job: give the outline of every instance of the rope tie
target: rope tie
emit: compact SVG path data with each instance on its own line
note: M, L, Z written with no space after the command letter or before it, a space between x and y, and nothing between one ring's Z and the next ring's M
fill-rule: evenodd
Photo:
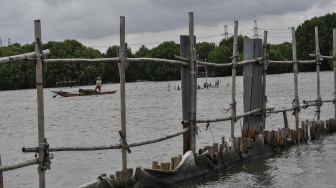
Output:
M51 162L49 156L49 144L45 143L43 143L43 147L41 148L40 146L38 149L39 151L43 151L43 159L40 164L38 168L39 173L41 171L45 171L51 168L50 167ZM37 153L36 152L35 157L37 157Z
M213 143L215 143L215 140L210 126L209 121L206 126L206 132L208 129L208 127L210 131L213 139Z

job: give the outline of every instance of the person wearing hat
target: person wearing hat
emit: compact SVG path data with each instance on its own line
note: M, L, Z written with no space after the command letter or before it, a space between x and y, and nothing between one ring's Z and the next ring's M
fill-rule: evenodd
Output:
M100 94L101 90L102 82L100 77L97 77L95 90L96 92L98 88L98 91Z

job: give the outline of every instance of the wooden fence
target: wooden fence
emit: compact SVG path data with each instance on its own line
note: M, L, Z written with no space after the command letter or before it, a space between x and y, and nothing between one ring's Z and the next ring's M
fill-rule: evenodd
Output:
M310 106L316 106L317 110L317 119L320 120L320 107L323 102L333 102L335 107L335 119L336 117L336 108L335 99L321 101L320 88L320 76L319 67L323 58L328 59L333 59L334 71L334 88L336 92L336 29L333 30L333 56L325 56L320 54L318 36L318 28L315 26L316 49L314 54L310 54L316 60L298 60L296 56L296 48L295 31L294 27L291 28L292 34L293 61L277 61L269 60L266 47L267 43L267 30L264 34L263 52L262 56L251 60L238 61L237 41L238 35L238 21L234 21L234 36L232 58L232 62L224 63L216 63L197 61L196 59L193 12L189 12L189 34L187 43L182 45L187 46L186 55L181 54L175 56L176 60L172 60L153 58L127 58L125 39L125 17L120 17L120 44L119 57L115 58L81 59L45 59L50 52L49 50L42 50L41 24L39 19L34 21L35 35L35 52L28 53L14 56L0 58L0 64L5 64L24 61L36 64L36 77L38 124L38 142L36 147L23 148L21 152L38 152L38 157L34 159L10 165L1 165L1 157L0 160L0 188L4 187L2 176L2 172L24 167L30 165L39 164L38 170L39 178L39 188L45 188L45 172L48 168L50 164L50 160L55 156L48 152L67 151L84 151L114 149L121 149L122 153L122 164L121 177L126 177L121 180L127 180L127 177L132 177L127 166L127 154L131 152L129 148L153 143L183 135L183 147L185 152L190 150L195 153L196 149L195 132L196 124L224 121L231 121L231 139L235 141L234 129L237 119L248 116L259 114L262 120L263 128L265 130L265 121L267 113L277 113L289 111L294 111L295 117L295 125L297 132L299 129L299 111ZM45 63L61 64L66 63L84 63L93 64L106 62L119 64L120 83L121 129L120 134L121 142L113 145L97 146L69 146L65 147L49 146L44 134L44 110L43 87L43 67ZM133 143L127 143L126 136L125 71L128 63L136 63L139 62L150 62L170 64L181 66L182 71L181 82L185 83L181 89L189 95L181 98L187 102L182 101L183 105L183 110L188 114L187 118L183 118L182 123L184 128L180 131L157 138ZM196 112L196 98L197 84L196 65L203 65L208 67L227 68L232 68L232 88L230 109L231 113L229 117L220 117L213 119L197 119ZM294 103L293 107L282 109L276 109L273 107L266 108L265 98L266 88L266 72L269 64L293 64L294 76L294 86L295 90ZM263 70L262 106L260 108L238 114L236 112L236 69L238 65L247 65L252 63L262 64ZM317 99L313 101L306 101L300 106L298 92L298 64L305 64L308 63L315 63L317 75ZM286 112L283 117L287 119Z

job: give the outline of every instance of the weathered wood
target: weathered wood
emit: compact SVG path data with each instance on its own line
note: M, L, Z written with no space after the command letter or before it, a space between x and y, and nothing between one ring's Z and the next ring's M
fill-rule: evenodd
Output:
M122 149L121 144L114 144L116 145L97 146L78 146L58 147L53 147L49 148L49 151L55 152L58 151L83 151L98 150L117 149ZM128 147L135 147L150 144L158 142L172 138L183 134L188 131L189 128L185 128L175 133L170 134L165 136L149 140L128 144ZM36 152L38 151L38 147L28 148L23 147L22 150L22 152Z
M17 62L22 61L26 61L31 59L32 58L36 58L36 52L29 52L31 53L26 53L18 55L3 57L0 58L0 64L5 64ZM50 54L50 50L47 49L42 51L42 55L46 56ZM30 61L27 63L35 63L35 61Z
M279 135L278 131L274 131L274 139L275 143L273 144L278 145L279 143Z
M286 111L283 111L284 127L287 128L288 128L288 120Z
M200 119L196 120L196 123L209 123L214 122L227 121L232 119L232 117L230 116L228 116L223 118L209 119ZM239 119L239 118L248 116L260 113L261 109L259 108L257 109L256 109L237 115L236 114L236 118ZM271 112L275 109L272 107L268 107L270 108L266 108L266 111L269 111Z
M116 180L122 180L122 175L121 171L116 171L115 174Z
M3 178L2 171L0 171L0 188L4 188L3 182ZM0 155L0 168L2 166L1 159L1 152Z
M264 57L263 64L262 81L262 105L261 118L262 126L262 130L263 132L265 128L266 116L266 77L267 73L268 59L267 40L267 31L264 31L263 51L263 59Z
M213 147L212 145L213 150L213 154L217 153L218 151L218 143L213 143Z
M0 166L0 172L8 171L20 168L27 166L38 164L39 164L39 159L37 158L33 158L35 159L32 159L21 162L13 164L5 165ZM53 159L54 157L54 155L50 153L49 154L49 159Z
M279 128L278 131L278 136L279 144L282 145L283 145L284 141L282 131L283 130Z
M329 120L325 120L325 128L327 133L330 133L329 126Z
M157 169L158 165L158 162L156 161L152 161L152 169Z
M125 72L127 57L127 53L125 52L126 48L125 41L125 17L121 15L120 20L120 46L119 55L120 61L119 66L120 86L120 93L121 123L121 131L125 138L127 138L126 131L126 108L125 87ZM127 171L127 153L126 148L122 148L122 170L123 172Z
M292 39L292 50L293 62L294 82L294 104L295 110L294 108L295 122L295 130L298 131L299 127L299 110L300 103L299 105L298 87L298 63L296 51L296 45L295 28L293 27L291 27ZM295 139L298 140L298 138Z
M318 33L318 26L315 26L315 39L316 47L315 51L316 55L316 66L317 84L317 108L316 113L317 121L321 120L320 119L320 109L321 104L320 99L321 101L320 86L320 63L321 65L320 56L319 40Z
M270 143L271 145L275 145L276 144L275 137L275 130L271 130L270 133Z
M335 115L334 113L334 118L336 118L336 28L333 28L333 58L332 56L333 61L333 65L334 81L334 111Z
M295 62L291 61L277 61L269 60L268 62L271 64L292 64ZM297 62L300 64L312 64L317 62L314 60L298 60Z
M179 164L182 160L182 155L178 155L178 162Z
M197 82L197 77L196 72L197 68L196 66L194 54L196 50L196 47L194 43L194 16L193 12L189 12L189 46L190 68L190 72L189 77L190 75L189 84L189 96L190 100L189 105L189 124L190 130L189 128L190 136L190 149L195 155L196 151L196 140L195 136L196 136L195 132L196 112L196 96L197 88L196 90Z
M201 61L197 61L195 62L199 65L203 65L208 67L212 67L225 68L231 67L233 66L233 62L229 62L225 63L221 62L217 63L205 62ZM263 61L263 57L259 57L251 60L246 60L237 62L237 65L242 65L254 63L258 62ZM175 55L173 56L180 61L189 62L189 59Z
M165 170L165 163L161 163L160 166L160 170Z
M309 119L305 120L305 136L308 141L310 139L309 132L309 120L307 120Z
M239 55L237 51L238 41L238 21L235 21L234 24L234 31L233 50L233 56L232 77L231 75L232 79L231 102L231 107L230 105L231 111L231 133L230 135L233 140L234 140L235 136L234 135L234 128L236 120L236 102L235 98L236 92L236 72L237 64L238 60L237 60Z
M175 167L175 157L171 157L171 163L170 161L171 167L169 168L173 170Z
M132 168L128 168L127 170L128 174L128 180L134 179L133 178L133 169Z
M43 165L43 161L45 157L44 155L45 140L44 119L44 103L43 86L44 82L43 77L43 65L41 57L42 47L41 27L41 23L40 20L34 20L35 45L36 61L36 81L37 97L38 125L38 144L37 142L39 149L38 153L39 159L39 165L38 169L39 179L39 188L45 188L45 171L42 166Z
M310 134L310 138L311 140L315 140L316 139L315 128L315 123L317 122L313 121L311 121L309 122Z

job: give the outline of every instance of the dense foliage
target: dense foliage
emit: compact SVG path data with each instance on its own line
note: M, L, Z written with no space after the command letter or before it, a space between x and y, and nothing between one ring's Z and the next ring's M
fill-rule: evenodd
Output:
M45 64L44 78L46 87L55 87L57 81L74 80L80 80L81 85L94 84L97 76L101 76L104 82L119 82L119 71L117 63L98 63L94 64ZM316 17L306 21L296 29L297 47L298 60L312 59L308 55L313 53L315 49L315 26L319 26L320 48L321 54L326 55L332 55L332 29L336 27L336 14L334 13L320 17ZM89 59L118 57L119 47L115 45L108 48L105 54L95 49L83 45L79 42L75 40L67 40L63 41L51 41L43 44L43 49L50 49L51 53L47 58L51 59L78 58L85 58ZM180 67L175 65L171 65L160 63L150 63L145 61L138 63L130 63L126 70L126 81L131 82L139 80L163 81L170 80L176 80L180 79ZM0 64L0 90L35 88L35 65L27 62L16 62L18 63L4 64ZM210 42L201 42L196 44L196 52L198 60L214 63L228 63L232 61L231 57L233 49L233 36L220 41L218 45ZM180 45L172 41L167 41L151 49L143 45L133 54L129 47L127 53L127 58L151 58L174 59L174 55L180 55ZM268 53L271 60L284 61L292 61L292 47L291 43L285 42L281 44L269 44L269 49ZM16 43L11 45L0 47L0 57L4 57L26 53L34 51L34 44L27 44L23 45ZM292 65L272 65L268 67L268 74L288 72L292 71ZM231 75L231 69L208 68L208 76L227 76ZM238 36L238 44L239 58L243 61L243 36ZM300 71L315 71L315 65L300 67ZM321 70L327 70L331 67L326 60L321 65ZM239 67L238 74L242 74L242 67Z

